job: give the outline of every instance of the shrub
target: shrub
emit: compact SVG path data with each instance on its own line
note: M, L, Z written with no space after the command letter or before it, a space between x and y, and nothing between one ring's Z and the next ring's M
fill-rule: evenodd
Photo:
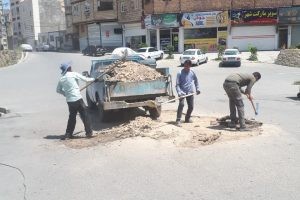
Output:
M297 46L296 44L296 48L299 49L300 49L300 42Z
M142 48L147 47L149 46L145 43L139 43L138 48Z
M249 46L248 49L249 50L251 54L248 60L255 61L259 60L258 59L257 55L257 51L258 51L256 47L252 46Z
M174 50L174 46L170 45L169 46L168 44L167 49L168 54L167 59L172 59L175 57L173 56Z
M221 45L220 44L217 48L218 52L218 58L216 59L221 60L223 54L225 50L225 46Z
M208 51L208 48L205 46L201 48L202 51L205 55Z

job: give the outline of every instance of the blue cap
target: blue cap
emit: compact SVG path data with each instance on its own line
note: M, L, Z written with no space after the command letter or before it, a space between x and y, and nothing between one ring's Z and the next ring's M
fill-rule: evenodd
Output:
M71 66L71 62L66 62L68 63L62 63L60 67L60 68L62 71L62 73L60 74L64 75Z

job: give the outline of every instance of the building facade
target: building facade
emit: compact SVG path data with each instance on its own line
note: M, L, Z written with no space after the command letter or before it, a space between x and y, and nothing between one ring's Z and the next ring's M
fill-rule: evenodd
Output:
M255 46L260 50L272 50L289 47L299 43L298 8L300 5L300 0L289 0L285 1L277 0L269 0L271 1L259 0L242 1L236 0L160 0L143 0L143 21L146 31L146 41L148 45L164 50L169 45L174 46L176 51L181 52L188 48L201 48L210 51L216 51L218 45L223 45L229 48L237 47L241 50L246 50L251 46Z
M125 45L124 44L122 30L122 26L118 23L117 6L117 0L71 0L72 10L73 24L75 32L79 39L79 45L80 51L89 45L95 45L102 46L108 48L113 48Z
M11 12L12 19L13 35L13 43L15 48L22 43L26 43L30 44L34 48L43 43L49 44L56 48L60 48L62 44L63 32L66 30L65 17L64 0L11 0L10 8Z
M0 50L4 50L8 49L8 39L7 30L7 26L8 20L6 12L5 14L4 4L3 0L0 0Z

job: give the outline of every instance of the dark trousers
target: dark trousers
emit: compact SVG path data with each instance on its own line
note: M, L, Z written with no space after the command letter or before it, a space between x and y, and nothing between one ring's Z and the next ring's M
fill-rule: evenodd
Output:
M88 134L92 133L92 131L89 118L87 114L87 111L86 106L83 100L81 98L80 100L73 102L66 102L68 103L69 111L69 116L68 123L66 131L66 133L72 135L74 131L76 123L76 116L79 111L79 113L81 118L84 124L86 134Z
M238 115L239 119L240 127L245 127L244 110L244 106L240 89L238 84L233 82L224 82L223 87L227 94L229 98L230 116L232 124L233 123L235 123L237 121L236 110L238 111Z
M179 103L177 113L177 117L176 121L180 121L181 119L184 106L184 100L186 99L188 105L188 109L185 117L185 121L189 120L194 107L194 96L188 96L190 97L183 98L179 100Z

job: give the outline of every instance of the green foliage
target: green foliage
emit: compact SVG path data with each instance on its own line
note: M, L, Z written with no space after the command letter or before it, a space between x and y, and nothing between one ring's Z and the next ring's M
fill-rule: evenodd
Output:
M208 51L208 50L207 46L205 46L201 48L202 51L205 55Z
M225 46L221 45L220 44L217 48L218 52L218 56L217 60L221 60L223 54L225 50Z
M258 59L257 55L257 51L258 51L256 47L252 46L249 46L248 49L251 54L248 60L253 61L257 61Z
M167 46L168 58L171 59L171 57L175 57L173 56L174 50L174 46L170 45Z
M147 47L149 46L145 43L139 43L138 48L142 48Z
M296 44L296 48L299 49L300 49L300 42L297 46Z

